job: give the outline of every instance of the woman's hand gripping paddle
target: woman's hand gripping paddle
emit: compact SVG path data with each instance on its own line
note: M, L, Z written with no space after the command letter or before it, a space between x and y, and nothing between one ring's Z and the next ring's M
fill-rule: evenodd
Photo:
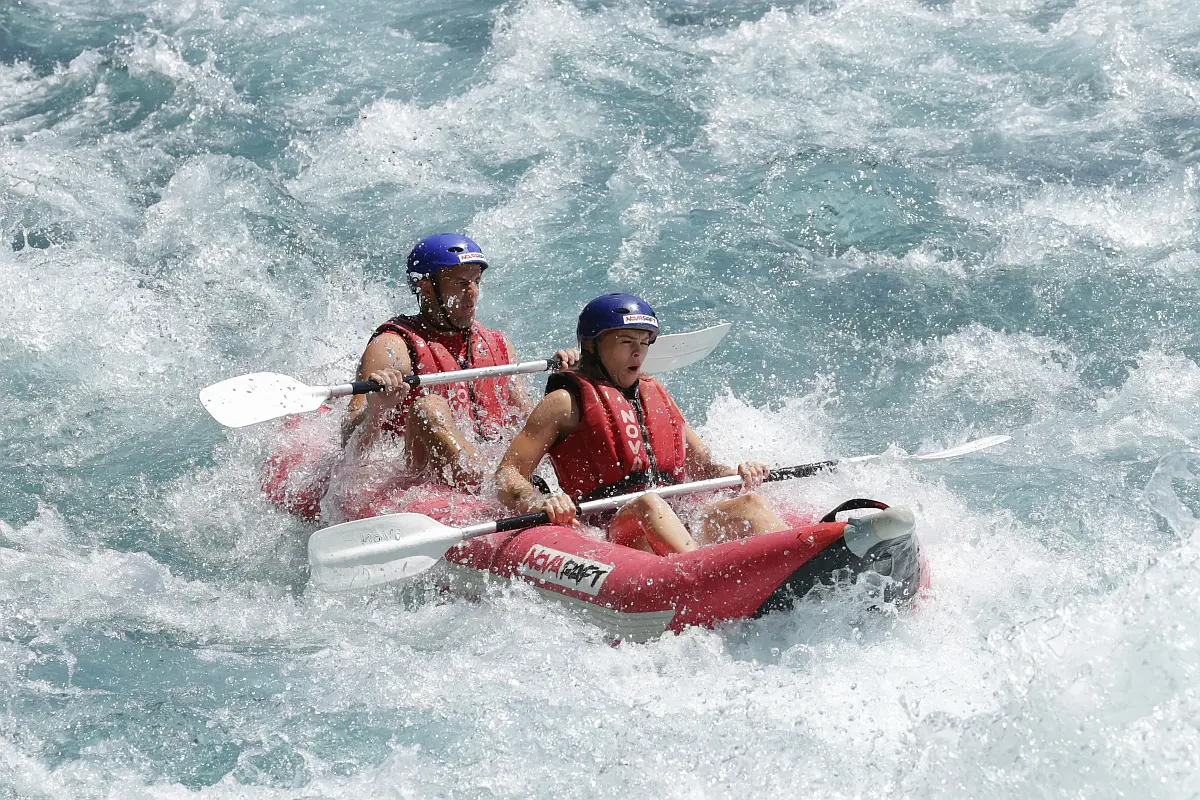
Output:
M312 583L319 588L328 591L343 591L374 586L413 576L430 568L452 547L467 539L496 532L513 531L550 523L546 512L539 512L486 522L462 528L452 528L423 515L408 513L390 514L343 523L316 531L309 539L308 546ZM887 455L870 455L773 469L765 481L770 482L806 477L842 465L880 459ZM929 461L955 458L989 448L1010 440L1010 435L996 435L975 440L935 453L899 457L906 460ZM737 475L650 489L662 498L740 486L743 479ZM618 508L647 492L636 492L581 504L578 509L580 515Z

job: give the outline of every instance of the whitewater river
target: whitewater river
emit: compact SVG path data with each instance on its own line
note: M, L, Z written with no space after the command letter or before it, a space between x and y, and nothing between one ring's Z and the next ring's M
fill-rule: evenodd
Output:
M1200 797L1200 437L1200 7L1192 0L630 0L253 0L0 0L0 798ZM932 565L934 589L915 613L873 614L843 594L771 618L614 648L600 632L519 588L478 601L430 601L419 586L331 596L308 588L304 544L313 527L272 509L257 487L278 426L224 430L197 403L200 388L231 375L268 369L323 383L348 377L373 326L414 306L400 277L404 254L421 235L464 230L491 258L479 319L506 330L526 359L570 343L579 306L601 291L632 291L650 299L671 333L732 321L732 334L707 360L663 378L721 459L757 458L779 465L872 453L929 451L998 432L1014 441L972 457L926 464L896 459L768 488L767 495L817 512L856 495L911 507Z

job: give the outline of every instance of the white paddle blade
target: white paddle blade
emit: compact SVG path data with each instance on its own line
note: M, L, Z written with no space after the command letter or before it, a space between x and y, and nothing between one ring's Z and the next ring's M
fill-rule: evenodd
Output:
M312 585L325 591L335 592L366 588L412 577L430 568L452 547L462 541L462 532L419 514L399 513L348 522L322 529L312 534L308 543Z
M729 331L731 323L725 323L692 332L659 336L649 349L641 369L643 373L654 374L684 367L702 359L714 350Z
M293 414L315 411L329 398L329 388L307 386L288 376L276 373L263 372L244 375L228 379L207 387L200 392L200 400L205 409L221 424L228 427L242 427Z
M975 440L944 450L928 454L912 456L912 459L926 461L954 458L992 447L1010 440L1012 436L1004 435L994 435Z
M907 460L929 461L955 458L992 447L1010 440L1012 436L1004 435L993 435L964 443L944 450L922 455L904 455L898 457ZM880 460L888 457L887 453L874 455L853 457L839 460L837 464L848 464Z

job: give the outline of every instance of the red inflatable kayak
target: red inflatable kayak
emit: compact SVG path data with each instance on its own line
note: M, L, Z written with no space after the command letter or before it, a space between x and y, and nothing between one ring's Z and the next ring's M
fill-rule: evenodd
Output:
M546 598L575 611L617 639L640 641L693 625L708 626L788 610L818 587L855 583L869 604L906 604L928 586L928 572L915 534L913 517L910 511L862 500L849 502L820 520L780 531L663 557L590 537L577 529L537 523L540 513L451 528L417 513L388 514L324 528L311 535L308 546L312 585L332 592L361 589L409 578L441 563L444 586L468 597L479 597L490 584L526 581ZM836 521L836 512L869 506L884 510L850 520Z
M272 453L264 463L260 487L267 500L280 509L310 522L318 522L321 500L329 484L330 468L340 449L330 407L322 406L317 415L309 417L295 416L287 418L281 427Z
M662 557L588 536L578 529L547 525L469 539L446 551L444 581L456 593L478 597L489 584L515 580L529 583L545 597L572 609L617 639L642 641L690 626L707 626L788 610L814 588L848 582L865 586L873 603L906 603L928 587L928 570L917 539L912 513L869 501L849 501L846 510L873 506L884 510L846 521L835 520L842 507L820 519L792 519L794 528ZM315 520L328 480L330 438L314 418L288 421L281 444L267 464L263 487L271 501L291 512ZM444 486L412 486L400 480L390 492L362 492L352 498L350 520L398 512L420 514L454 526L502 515L496 503ZM376 583L368 575L381 566L361 566L363 580L349 578L349 585L366 586Z
M319 413L311 417L292 416L283 423L271 454L263 465L260 487L266 499L279 509L312 523L320 522L322 500L330 486L331 469L341 452L336 416L329 407L322 407ZM403 511L422 514L446 523L465 524L490 515L502 515L503 510L498 502L460 491L444 484L417 484L402 472L385 469L383 477L373 480L369 489L355 492L342 492L337 499L337 516L344 521Z
M618 639L642 641L690 626L710 627L726 621L759 617L774 611L786 611L816 587L846 581L865 585L871 598L881 603L906 603L928 586L928 571L915 534L913 516L905 509L894 508L849 521L821 522L663 557L587 537L575 529L545 525L514 533L498 533L468 540L447 552L449 583L458 592L478 595L489 582L519 580L532 584L543 596L567 606Z

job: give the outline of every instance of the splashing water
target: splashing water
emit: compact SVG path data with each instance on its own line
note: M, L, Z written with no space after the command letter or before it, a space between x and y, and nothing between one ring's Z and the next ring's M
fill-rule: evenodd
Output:
M733 0L484 0L317 3L300 0L195 0L185 3L25 0L0 7L0 704L0 797L711 797L813 794L824 797L1193 797L1200 778L1200 561L1197 546L1200 419L1197 188L1200 10L1184 0ZM782 615L621 648L520 585L471 602L441 597L426 583L330 597L305 587L305 523L275 511L258 490L262 464L280 440L275 425L224 431L199 408L198 389L232 375L271 369L317 384L344 381L377 323L413 307L402 277L404 253L424 234L463 230L490 258L477 317L507 333L525 359L571 344L577 309L599 292L632 290L653 302L668 334L733 321L721 349L663 380L719 458L787 464L886 451L927 452L991 433L1012 433L1012 444L958 460L923 464L893 458L766 489L769 499L809 512L867 495L914 510L935 586L914 613L868 614L852 592L827 594Z
M1194 482L1200 479L1200 451L1187 450L1170 454L1159 461L1145 489L1146 502L1154 511L1165 519L1171 530L1185 542L1190 541L1200 525L1200 519L1181 500L1174 486L1175 481ZM1192 495L1198 487L1189 485Z

